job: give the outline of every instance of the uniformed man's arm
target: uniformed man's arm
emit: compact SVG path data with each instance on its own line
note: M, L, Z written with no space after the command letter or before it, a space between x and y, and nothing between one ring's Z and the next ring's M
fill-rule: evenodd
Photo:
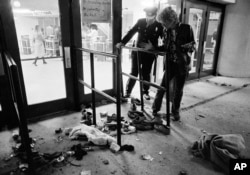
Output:
M138 30L139 24L139 19L137 22L128 32L123 38L121 42L122 43L125 45L126 43L127 45L127 43L134 35Z

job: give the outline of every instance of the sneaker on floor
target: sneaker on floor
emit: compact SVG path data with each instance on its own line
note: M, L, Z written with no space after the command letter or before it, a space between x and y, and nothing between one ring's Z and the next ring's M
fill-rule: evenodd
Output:
M150 96L148 94L144 94L143 96L145 100L150 100Z

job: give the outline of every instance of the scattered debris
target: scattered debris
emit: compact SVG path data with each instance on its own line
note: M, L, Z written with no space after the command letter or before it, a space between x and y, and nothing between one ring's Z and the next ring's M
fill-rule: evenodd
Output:
M29 167L30 166L26 163L23 163L19 165L19 169L23 172L27 171Z
M103 160L103 164L108 165L109 163L109 161L107 160Z
M208 133L203 129L200 131L203 133Z
M148 160L153 161L154 158L149 155L145 154L141 156L141 159L144 160Z
M63 140L62 136L59 136L55 139L57 143L62 142L60 141L64 141Z
M73 151L68 151L65 153L69 156L72 156L76 153Z
M126 144L120 147L120 151L127 151L131 152L134 151L134 146L132 145L128 145Z
M65 159L65 157L61 155L61 156L56 159L57 162L59 163L64 161Z
M81 175L91 175L91 171L89 170L82 170L80 174Z
M188 174L186 170L181 170L179 173L179 175L187 175Z
M100 113L100 117L102 118L107 117L108 113L107 111L104 111Z
M110 146L110 149L111 151L116 153L117 152L120 150L120 147L117 143L113 142L112 142Z
M198 116L202 118L207 118L203 115L199 114Z
M55 130L56 135L57 134L62 133L62 128L59 128Z
M12 137L14 141L15 141L19 140L20 136L19 138L19 133L16 131L15 130L12 134Z
M116 170L112 171L109 173L114 174L118 171Z
M87 152L83 149L81 144L76 144L78 145L73 145L71 148L71 150L75 153L73 155L76 159L77 160L81 160L83 156L87 154Z

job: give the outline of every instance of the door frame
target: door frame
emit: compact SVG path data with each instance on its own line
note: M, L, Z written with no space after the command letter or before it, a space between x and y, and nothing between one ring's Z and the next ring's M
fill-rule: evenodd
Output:
M194 73L190 73L189 77L190 81L191 79L195 79L206 76L211 75L215 75L217 67L219 51L220 46L221 36L223 24L225 5L213 3L211 2L204 2L197 0L185 0L183 4L183 15L182 20L186 23L188 24L189 11L188 8L192 8L192 7L204 10L203 14L202 15L202 20L203 18L201 25L201 30L199 38L199 44L197 53L198 55L196 56L200 59L197 59L197 65L196 70ZM213 68L210 70L202 71L202 67L204 59L204 53L203 55L204 47L204 42L205 44L208 28L209 18L208 13L212 10L217 11L222 13L220 23L218 26L217 39L217 43L215 48L213 64Z

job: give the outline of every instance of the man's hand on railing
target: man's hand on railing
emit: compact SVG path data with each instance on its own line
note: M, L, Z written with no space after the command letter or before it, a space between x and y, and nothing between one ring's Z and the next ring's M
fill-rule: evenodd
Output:
M116 48L121 49L122 46L124 46L124 44L120 42L121 43L117 43L116 46Z
M153 45L150 41L149 39L148 42L148 43L143 42L139 44L140 47L146 50L154 50L155 49Z

